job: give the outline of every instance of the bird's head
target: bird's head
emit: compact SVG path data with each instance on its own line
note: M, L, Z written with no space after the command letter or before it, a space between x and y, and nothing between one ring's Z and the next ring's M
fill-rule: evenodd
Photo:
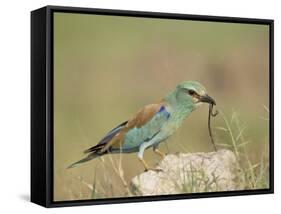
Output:
M176 89L173 93L177 103L177 105L180 104L185 105L192 109L193 110L195 109L203 103L208 103L213 105L217 105L214 99L208 95L204 86L198 82L194 81L186 81L177 85Z

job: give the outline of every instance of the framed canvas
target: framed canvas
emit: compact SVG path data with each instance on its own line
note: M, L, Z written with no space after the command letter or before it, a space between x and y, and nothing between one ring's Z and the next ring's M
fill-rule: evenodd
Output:
M46 207L149 201L273 193L273 111L273 20L131 11L52 6L48 6L31 12L31 201Z

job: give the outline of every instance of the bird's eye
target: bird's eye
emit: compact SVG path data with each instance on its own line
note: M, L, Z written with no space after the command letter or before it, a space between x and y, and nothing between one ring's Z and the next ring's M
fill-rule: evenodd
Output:
M195 91L193 90L188 90L189 95L193 96L194 94L195 96Z

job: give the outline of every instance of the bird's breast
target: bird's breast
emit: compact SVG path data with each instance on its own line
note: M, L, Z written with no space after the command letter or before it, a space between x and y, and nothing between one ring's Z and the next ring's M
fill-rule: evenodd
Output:
M191 112L191 111L184 109L176 109L175 111L171 111L169 120L164 128L173 134L182 124L185 119Z

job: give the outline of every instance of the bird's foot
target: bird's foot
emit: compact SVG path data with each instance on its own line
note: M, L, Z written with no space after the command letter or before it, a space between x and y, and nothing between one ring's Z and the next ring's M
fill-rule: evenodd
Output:
M160 172L164 170L160 168L153 168L148 165L142 158L139 158L139 159L143 165L145 169L144 171L146 172L150 170L157 172Z

